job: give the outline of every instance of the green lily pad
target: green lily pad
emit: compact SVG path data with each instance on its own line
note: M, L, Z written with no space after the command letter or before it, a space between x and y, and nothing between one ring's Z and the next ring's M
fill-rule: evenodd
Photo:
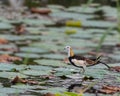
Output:
M0 35L1 38L4 38L11 41L24 40L25 40L22 36L10 35L6 35L8 34L4 35Z
M93 38L93 35L88 33L76 33L78 34L71 35L71 37L76 38L89 39Z
M55 23L53 21L46 19L48 20L40 19L42 20L36 19L24 19L23 22L28 25L40 26L41 25L53 25Z
M107 21L100 21L90 20L92 21L88 20L84 20L82 23L82 25L88 27L92 27L105 28L116 27L118 25L115 23L111 23Z
M0 51L0 54L13 54L13 52L11 51Z
M42 42L38 42L30 44L30 46L35 47L36 47L50 51L58 51L60 48L60 46L58 46L51 42L41 43Z
M22 36L10 35L0 35L1 38L4 38L11 41L17 41L30 40L40 40L41 37L39 36L31 36L33 35Z
M32 53L16 53L15 55L20 57L27 58L40 58L40 55Z
M3 63L0 63L0 70L3 71L9 71L19 66L16 65Z
M54 5L50 4L52 5L47 5L48 8L57 9L65 9L65 7L61 5Z
M56 69L55 76L65 76L73 74L73 72L76 72L76 70L68 68L56 68L55 71Z
M95 78L99 78L100 79L105 77L105 75L109 72L107 70L101 69L96 68L98 69L88 68L87 67L85 74L86 75L91 76ZM94 71L93 72L93 70L94 70Z
M3 96L8 96L8 94L4 93L1 92L0 95Z
M0 72L0 77L5 78L11 79L17 76L21 77L22 78L26 78L27 76L20 73L14 72Z
M0 49L7 48L5 49L10 48L15 48L16 50L16 46L13 44L1 44L0 47Z
M91 47L97 47L99 45L97 44L87 40L82 40L74 39L70 39L69 41L64 44L66 45L73 46L78 48Z
M4 23L0 22L0 30L9 30L13 28L13 26L7 23Z
M33 76L48 75L50 74L50 70L25 70L20 73L22 73L26 75Z
M88 14L93 13L98 9L91 7L84 8L84 6L79 7L81 6L71 6L73 7L69 7L67 10L69 11L82 13L90 13Z
M56 12L54 13L50 13L50 16L54 17L65 18L69 18L76 19L77 18L79 20L87 20L85 19L93 18L95 16L90 14L88 15L76 13L71 12L73 13L70 12ZM71 14L72 14L72 15L71 16Z
M16 84L18 85L14 85L10 86L13 88L20 89L28 90L31 89L35 89L36 86L27 85L23 84Z
M114 59L119 61L120 59L120 54L116 55L118 54L112 54L108 56Z
M60 93L66 91L66 89L62 87L50 87L52 88L48 88L47 90L38 91L41 93L49 93L47 92L54 93Z
M62 59L63 60L65 56L66 55L58 54L46 54L41 56L44 58L55 59Z
M5 23L9 23L15 25L19 25L23 23L21 20L4 20Z
M35 65L29 65L28 67L33 70L44 70L42 71L46 70L51 71L52 69L53 68L49 66L45 66Z
M42 26L42 28L34 27L27 27L26 30L31 34L40 34L45 31L46 33L47 28L43 28Z
M41 65L49 66L58 67L66 66L66 64L61 61L57 60L49 60L45 59L39 60L40 59L36 60L33 60L36 62Z
M50 52L44 49L41 49L37 47L22 47L21 46L20 51L24 52L35 53L45 53Z
M7 94L10 94L15 93L16 94L23 93L28 90L19 89L13 88L0 88L0 93ZM3 96L5 95L0 95ZM8 96L9 95L7 95L7 96Z

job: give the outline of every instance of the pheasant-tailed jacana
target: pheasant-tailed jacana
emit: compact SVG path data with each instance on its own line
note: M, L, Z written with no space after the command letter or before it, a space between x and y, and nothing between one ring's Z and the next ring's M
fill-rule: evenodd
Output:
M66 46L65 49L66 51L67 49L68 55L68 59L70 63L76 67L82 68L83 70L83 74L85 72L85 68L91 66L95 65L100 63L103 64L110 69L110 66L109 66L105 63L101 61L100 62L100 57L102 56L100 56L96 58L87 58L83 56L79 56L75 55L71 47L70 46Z

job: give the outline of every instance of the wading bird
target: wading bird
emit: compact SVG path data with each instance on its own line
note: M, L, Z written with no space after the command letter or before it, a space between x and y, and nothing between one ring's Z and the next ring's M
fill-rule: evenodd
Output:
M85 72L85 68L91 66L93 66L100 63L103 64L110 69L110 66L109 66L105 63L101 61L100 62L100 57L102 56L100 56L96 58L87 58L83 56L79 56L75 55L71 47L70 46L66 46L65 49L66 51L67 49L68 55L68 59L71 64L76 67L82 68L83 70L83 74Z

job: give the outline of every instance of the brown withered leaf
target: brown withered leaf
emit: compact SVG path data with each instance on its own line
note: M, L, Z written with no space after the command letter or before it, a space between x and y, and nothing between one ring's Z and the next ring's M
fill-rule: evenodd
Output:
M0 44L7 44L8 42L9 41L3 38L0 38Z
M0 62L5 63L17 61L21 61L22 59L23 58L12 56L11 56L7 54L2 54L4 55L0 55Z
M25 83L31 84L35 84L33 85L39 84L39 82L30 80L23 79L18 76L16 76L11 82L13 84L20 83L27 84Z
M18 48L3 48L0 50L7 51L18 52L19 51Z
M46 79L52 79L56 77L53 75L44 75L42 76L41 77L41 78Z
M18 25L15 27L16 33L16 34L21 35L19 34L24 34L24 33L28 32L25 28L25 26L21 24L22 25Z
M120 72L120 66L114 66L116 67L111 67L111 70L114 71Z
M107 94L114 94L112 93L120 92L120 87L114 86L109 86L105 85L102 87L103 88L99 90L99 92Z
M17 76L11 81L12 84L21 83L27 83L25 82L27 81L22 79Z
M50 13L52 11L48 8L31 8L31 12L34 13L42 14L46 14L46 15Z
M55 94L49 93L49 92L43 95L44 96L55 96Z

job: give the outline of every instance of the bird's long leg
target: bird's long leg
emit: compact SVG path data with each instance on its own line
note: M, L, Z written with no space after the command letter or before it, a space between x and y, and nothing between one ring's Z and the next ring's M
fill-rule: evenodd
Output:
M82 66L82 72L80 69L80 73L84 74L85 72L86 66Z

